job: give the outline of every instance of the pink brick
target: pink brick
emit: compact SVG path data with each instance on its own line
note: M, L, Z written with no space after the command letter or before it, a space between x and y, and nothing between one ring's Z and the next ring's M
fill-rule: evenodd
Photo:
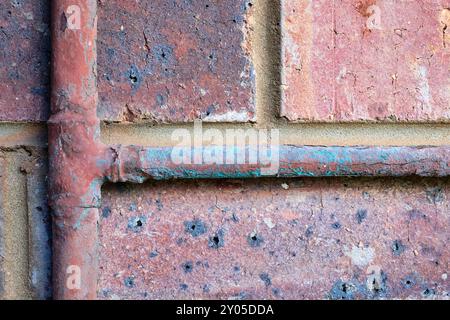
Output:
M373 180L304 179L285 181L251 181L155 182L140 186L115 185L103 188L102 217L99 226L99 275L98 298L103 299L350 299L395 299L448 298L449 284L441 276L447 272L450 255L448 248L449 233L450 183L440 183L435 180L405 180L383 179ZM345 286L355 289L346 291Z
M292 121L346 122L351 121L448 121L450 117L450 44L448 30L450 0L405 1L379 0L352 1L348 0L334 1L304 1L282 0L283 53L282 102L281 115ZM374 21L379 11L380 29L370 27L367 22Z

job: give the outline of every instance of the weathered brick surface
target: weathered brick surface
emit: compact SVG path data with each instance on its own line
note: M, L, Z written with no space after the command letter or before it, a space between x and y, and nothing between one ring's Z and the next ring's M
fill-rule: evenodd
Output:
M121 1L100 1L99 44L99 89L101 100L98 110L101 119L119 121L152 120L166 122L189 121L199 118L209 121L231 121L235 122L253 120L255 112L254 97L255 82L253 68L250 58L250 44L247 34L249 7L246 0L212 2L206 1L190 2L182 1L168 2L163 0L147 2ZM48 118L50 57L49 0L30 1L12 0L0 4L0 109L0 121L44 121Z
M450 41L448 27L450 23L450 0L429 0L423 1L403 0L399 1L387 0L338 0L334 1L322 0L282 0L282 45L283 49L282 104L281 114L294 121L450 121Z
M249 56L250 46L247 36L247 20L250 8L247 0L201 1L124 1L100 1L99 14L99 87L100 103L98 111L101 119L119 121L137 121L142 120L164 122L184 122L199 118L209 121L247 121L254 118L254 77L252 64Z
M50 43L49 20L49 0L36 0L32 1L16 0L5 0L0 2L0 121L46 121L48 114L49 99Z
M106 187L103 191L104 198L100 226L100 266L99 297L103 299L123 298L154 299L195 298L246 299L255 298L291 299L312 298L316 299L385 298L447 298L450 287L446 277L450 255L447 244L449 240L450 186L448 182L435 180L356 180L328 179L320 180L304 179L287 181L254 181L154 183L139 187L120 185Z
M450 182L441 180L303 180L281 180L149 183L143 186L105 186L100 228L100 274L98 294L100 298L146 298L150 299L193 298L245 299L254 298L294 299L307 298L448 298ZM424 121L449 119L449 17L449 0L401 1L285 1L283 5L283 115L291 120L336 121L374 120ZM98 0L100 8L99 74L101 119L113 121L134 121L181 122L201 118L208 121L248 121L254 118L254 81L250 55L251 43L248 35L249 3L243 0L206 1L138 1ZM15 169L7 171L0 155L0 297L48 298L51 294L49 213L47 209L45 160L41 153L37 164L31 147L16 149L21 158L7 160ZM0 121L43 121L47 119L49 55L48 1L5 0L0 5ZM382 29L369 30L365 24L371 16L366 10L373 5L379 6ZM2 131L7 146L16 146L28 133ZM84 245L75 245L72 250L63 250L63 259L73 253L93 257ZM98 224L94 220L92 230L76 240L95 239ZM65 145L78 136L65 132L61 137ZM435 161L434 165L446 171L446 161ZM69 238L62 236L59 248L63 248ZM135 165L143 165L141 156Z

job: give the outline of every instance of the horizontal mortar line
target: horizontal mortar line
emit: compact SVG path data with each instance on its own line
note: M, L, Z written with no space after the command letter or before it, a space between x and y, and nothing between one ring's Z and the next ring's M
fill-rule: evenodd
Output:
M42 122L38 123L20 122L0 122L0 146L5 147L25 146L40 147L47 147L47 128L46 124Z
M391 146L450 145L450 124L437 124L423 123L419 124L403 123L287 123L276 125L271 129L280 129L280 144L287 144L331 146L337 145L344 146L364 145L369 146ZM172 132L177 129L186 129L193 133L194 123L178 124L148 124L144 123L132 124L103 123L101 133L102 141L107 144L130 144L152 146L168 146L177 144L171 138ZM0 146L8 147L19 146L26 146L47 147L47 128L45 123L7 122L0 122ZM202 123L203 130L217 129L224 133L226 129L259 129L259 124L243 123Z
M315 124L287 124L276 126L271 129L279 129L281 144L329 146L354 146L358 145L371 146L397 146L450 145L450 124L406 124L402 123L384 124ZM128 144L152 146L167 146L176 145L177 141L171 139L172 132L177 129L188 129L192 135L194 124L167 124L159 125L137 124L104 124L101 131L102 141L107 144ZM259 129L257 124L202 123L202 130L217 129L224 133L226 129Z

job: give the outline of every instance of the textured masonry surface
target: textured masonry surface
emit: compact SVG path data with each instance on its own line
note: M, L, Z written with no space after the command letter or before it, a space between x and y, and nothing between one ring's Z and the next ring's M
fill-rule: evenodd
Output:
M150 183L142 187L119 185L105 187L100 226L100 266L99 297L103 299L127 298L150 299L218 298L223 299L290 299L415 298L448 298L449 283L446 279L450 254L447 245L449 240L450 184L437 180L397 180L303 179L276 181L182 182Z
M159 299L180 298L283 299L320 298L341 299L364 298L448 298L449 228L449 181L444 179L284 179L256 181L151 182L143 186L120 185L104 187L100 225L100 274L98 294L101 299L128 298ZM307 1L286 1L282 2L283 54L282 115L293 121L357 121L361 120L436 121L449 119L449 9L449 0L401 1L314 1L314 6ZM135 1L99 0L99 67L98 78L101 102L97 112L102 120L122 122L184 122L194 120L243 122L255 119L255 81L251 56L253 27L249 22L263 2L268 8L278 6L278 1L262 0L254 1ZM28 124L0 124L0 138L9 146L0 155L0 297L45 298L50 297L51 238L46 193L46 152L16 147L31 139L43 147L47 138ZM48 112L50 42L49 35L49 0L3 0L0 7L0 121L46 121ZM380 7L382 30L366 30L366 22L372 16L366 11L373 5ZM445 173L449 166L444 161L435 161ZM260 20L258 28L277 28ZM139 126L132 126L137 133L132 140L143 135ZM13 126L17 132L8 133L7 126ZM273 79L262 72L262 80ZM11 156L20 152L20 159Z
M282 30L283 67L282 86L282 115L293 121L448 121L450 114L450 42L449 38L450 4L448 0L405 1L323 1L304 1L282 0ZM149 3L100 1L99 81L101 102L98 113L103 120L132 121L145 120L167 122L190 121L197 118L213 121L247 121L255 118L254 91L255 85L248 33L249 7L247 0L214 3L153 1ZM0 56L3 63L0 69L0 121L43 121L47 119L48 109L50 45L48 0L29 1L13 0L0 3ZM380 29L368 27L368 21L377 22L374 16L380 13ZM157 26L157 32L149 32L150 26ZM144 11L151 14L140 15Z
M0 121L45 121L48 115L49 97L50 61L49 0L35 0L31 1L17 0L5 0L0 2Z
M99 89L100 103L98 113L102 119L116 121L137 121L142 120L162 122L184 122L193 120L243 122L254 119L255 114L254 95L255 80L250 55L250 44L247 34L248 17L252 8L246 0L200 1L123 1L100 1L99 12Z
M246 0L213 2L203 1L167 1L160 0L143 2L125 1L100 1L99 20L99 81L100 104L98 110L101 120L120 121L131 121L184 122L199 119L214 122L226 121L243 122L255 119L255 76L250 54L250 40L248 34L248 23L251 7ZM49 102L50 42L49 22L50 0L29 1L17 0L6 0L0 4L0 110L0 121L47 121Z
M282 48L283 52L282 101L281 115L293 121L412 121L450 121L450 40L449 36L450 14L450 0L414 1L410 0L392 1L308 0L304 1L282 0Z

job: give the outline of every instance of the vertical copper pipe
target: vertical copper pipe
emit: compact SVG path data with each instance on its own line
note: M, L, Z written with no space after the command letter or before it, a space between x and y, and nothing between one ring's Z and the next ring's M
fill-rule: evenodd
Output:
M100 191L104 169L100 158L105 149L99 142L99 121L96 115L97 96L96 73L97 0L53 0L52 7L52 80L51 116L48 122L49 138L49 199L53 214L53 286L55 299L95 299L97 280L97 235L98 211L100 204Z

